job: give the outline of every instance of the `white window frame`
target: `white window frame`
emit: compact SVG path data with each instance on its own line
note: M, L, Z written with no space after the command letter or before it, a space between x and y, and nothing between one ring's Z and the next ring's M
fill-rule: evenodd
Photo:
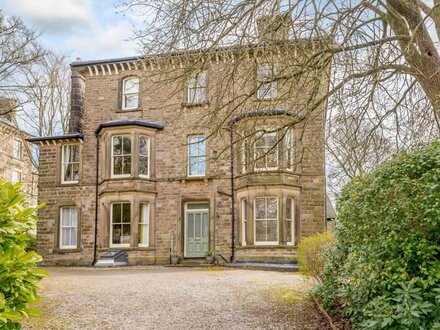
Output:
M59 229L59 248L62 249L76 249L78 246L78 236L79 238L78 231L78 225L79 221L78 216L78 208L75 206L62 206L64 207L60 207ZM68 228L73 229L71 228L76 228L76 238L77 244L75 245L63 245L63 228ZM72 213L72 209L76 209L76 226L63 226L63 209L69 209L69 214L70 220L71 222Z
M189 135L187 138L187 142L188 146L187 151L187 176L190 177L205 177L206 175L207 167L206 169L207 164L206 159L206 147L207 149L206 136L204 135ZM202 174L191 174L190 171L190 159L192 158L203 158L204 160L204 173ZM201 138L201 139L198 143L202 142L204 145L204 154L202 155L191 155L190 153L190 149L191 145L195 145L196 143L191 142L192 137L193 138Z
M292 197L287 197L286 200L286 205L285 210L287 210L287 201L290 199L292 203L291 210L290 221L287 217L287 211L285 215L286 219L286 228L288 224L288 222L290 222L291 238L291 242L287 241L287 235L286 238L286 244L289 245L294 245L295 243L295 199Z
M202 71L195 73L191 74L187 82L187 102L190 104L198 104L203 103L207 101L207 71ZM203 84L200 83L203 81Z
M113 220L113 206L116 204L121 204L121 218L123 215L123 204L127 204L130 205L130 237L132 237L133 233L133 224L132 217L133 219L132 205L130 202L124 201L117 201L119 202L115 202L111 203L110 212L110 230L109 247L130 247L131 245L131 241L130 243L114 244L113 241L113 225L116 224L121 224L121 236L123 233L123 229L122 225L127 224L129 224L126 222L122 222L122 218L120 223L114 223Z
M122 110L128 110L137 109L139 108L140 94L140 90L139 92L140 86L140 81L139 77L131 76L123 79L122 84ZM126 83L131 80L137 80L137 90L136 92L132 92L130 93L126 92ZM137 102L136 106L131 107L127 107L126 104L126 97L128 97L129 96L137 96Z
M111 177L114 178L126 178L131 176L132 175L133 167L133 136L131 135L122 134L120 135L115 135L111 137ZM130 173L126 174L114 174L114 158L117 157L128 157L126 156L130 156L131 160L131 164ZM122 137L122 139L121 144L122 142L121 151L121 155L114 155L114 139L117 137ZM123 151L123 139L126 138L130 139L131 148L130 149L130 154L124 154ZM123 164L122 166L122 171L123 169Z
M17 139L13 139L12 142L12 157L16 159L21 160L22 158L22 141Z
M147 135L139 135L138 140L138 165L137 163L138 167L139 176L144 178L148 178L150 177L151 167L151 138ZM144 174L140 174L139 170L140 162L140 157L147 157L148 159L148 171L146 175ZM147 139L147 156L143 155L141 155L140 150L140 140L142 137Z
M14 168L11 172L11 180L10 180L12 184L14 184L21 183L22 181L22 175L21 171L19 171L15 169ZM15 174L19 175L18 176L18 180L15 180L14 175Z
M247 198L242 198L241 201L241 207L242 227L242 246L246 246L247 244L247 239L246 241L247 235L246 229L248 222L248 205Z
M279 243L279 219L280 215L279 204L279 198L275 196L259 196L254 198L253 208L254 210L254 245L278 245ZM273 221L276 219L257 219L256 204L256 200L258 199L265 199L266 201L266 215L267 213L267 199L276 199L277 203L277 219L276 217L277 225L277 240L275 241L257 241L256 230L257 225L257 221ZM266 230L266 238L267 236L267 228Z
M275 171L279 169L280 160L279 157L279 149L278 151L279 145L278 136L277 132L265 132L259 137L258 137L254 143L253 151L254 157L254 170L257 171ZM259 139L263 139L266 135L275 135L276 141L277 141L275 145L276 146L269 146L266 144L262 147L257 147L257 143ZM277 162L277 166L273 167L268 167L267 165L267 161L268 153L271 149L275 150ZM257 167L257 163L258 159L256 153L256 149L258 148L263 148L265 149L264 158L265 167Z
M141 202L140 205L140 211L138 229L138 235L139 239L138 240L138 246L141 247L149 247L150 235L150 206L149 202ZM142 243L140 241L141 228L142 226L146 226L147 230L146 242ZM144 217L144 206L148 207L147 208L146 219Z
M277 92L278 87L277 85L277 81L274 80L275 72L274 66L270 64L263 64L258 67L257 72L257 84L258 82L256 97L257 95L257 99L264 100L268 100L273 99L277 97ZM267 89L270 92L266 92Z
M78 168L80 165L80 160L77 162L65 162L64 155L65 147L69 147L78 146L76 147L80 148L80 145L78 144L64 144L66 145L62 145L61 156L61 183L64 184L75 184L79 182L78 180L66 181L64 180L65 176L65 171L68 165L71 164L78 164ZM79 152L80 154L80 149Z

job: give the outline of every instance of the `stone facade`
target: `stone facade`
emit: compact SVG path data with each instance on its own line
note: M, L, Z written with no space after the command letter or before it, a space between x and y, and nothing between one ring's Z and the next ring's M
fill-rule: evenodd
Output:
M177 254L184 260L195 257L190 252L206 243L202 250L215 252L218 262L233 259L239 261L295 261L297 245L301 238L325 230L324 119L323 105L309 115L299 111L290 111L294 106L303 104L308 96L292 82L277 84L279 98L261 100L255 98L255 74L250 79L246 72L258 70L256 64L250 60L243 66L238 67L230 85L225 82L231 57L248 55L251 50L243 49L200 55L193 58L164 56L146 60L135 58L93 62L76 62L72 64L72 106L71 133L65 136L32 139L40 145L39 202L46 202L46 207L39 212L38 237L39 252L47 265L90 265L105 252L114 249L126 250L131 264L169 264L171 254ZM260 134L255 127L274 130L273 136L281 138L276 147L277 168L257 169L254 153L261 138L250 139L243 136ZM188 87L181 78L189 73L188 66L208 57L202 69L206 74L205 96L199 103L188 100ZM189 175L188 136L204 136L206 140L204 156L205 172L201 175ZM72 183L63 183L63 147L74 144L79 147L78 178ZM62 209L76 209L77 229L74 245L63 249L61 235L65 235L60 223ZM124 81L130 77L138 77L140 86L137 106L124 110ZM141 138L149 140L147 176L142 174L141 160ZM230 104L240 101L232 98L241 89L250 97L232 111ZM119 160L118 141L127 146L125 160ZM323 73L318 96L327 91L327 80ZM118 161L127 166L127 175L116 174ZM255 219L261 210L273 222L258 218L258 226ZM290 143L284 137L286 124L291 130ZM283 55L272 62L281 67L285 59ZM142 228L148 233L148 244L143 239ZM146 216L149 222L147 227L141 223ZM287 163L291 156L296 160L295 164ZM278 48L268 53L280 52Z
M26 141L30 135L19 129L15 120L15 111L16 105L15 100L2 98L0 102L0 176L3 180L10 181L14 183L21 182L22 186L22 190L26 193L26 199L30 206L37 206L37 192L38 174L33 170L32 159L32 144Z

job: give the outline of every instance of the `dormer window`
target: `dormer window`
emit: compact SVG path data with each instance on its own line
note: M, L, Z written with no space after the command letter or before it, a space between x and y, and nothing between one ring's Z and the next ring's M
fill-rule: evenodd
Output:
M139 78L135 77L129 77L123 80L122 89L122 109L124 110L135 109L139 108Z
M206 89L206 70L201 72L192 74L188 79L187 102L193 104L202 103L207 100Z
M277 82L274 80L275 74L273 65L265 64L258 67L257 78L257 99L274 99L277 95Z

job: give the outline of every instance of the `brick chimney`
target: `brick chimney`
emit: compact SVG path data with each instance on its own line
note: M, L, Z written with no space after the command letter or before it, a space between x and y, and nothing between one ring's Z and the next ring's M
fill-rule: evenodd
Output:
M16 115L17 102L15 99L5 98L0 98L0 117L10 123L15 125Z
M285 41L289 40L291 35L293 31L293 23L292 18L290 13L277 13L275 14L262 16L257 19L258 41L260 43L267 43L279 41Z
M71 109L69 127L69 133L82 133L82 120L84 112L85 85L85 79L80 73L73 69L72 68L71 79Z

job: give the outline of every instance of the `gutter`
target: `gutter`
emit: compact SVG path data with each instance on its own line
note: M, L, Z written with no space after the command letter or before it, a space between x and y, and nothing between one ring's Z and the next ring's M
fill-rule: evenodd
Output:
M235 196L234 175L234 164L233 143L233 130L231 126L230 128L230 164L231 178L230 176L231 184L231 214L232 226L232 230L231 237L232 235L231 250L231 255L230 259L233 264L235 261Z

